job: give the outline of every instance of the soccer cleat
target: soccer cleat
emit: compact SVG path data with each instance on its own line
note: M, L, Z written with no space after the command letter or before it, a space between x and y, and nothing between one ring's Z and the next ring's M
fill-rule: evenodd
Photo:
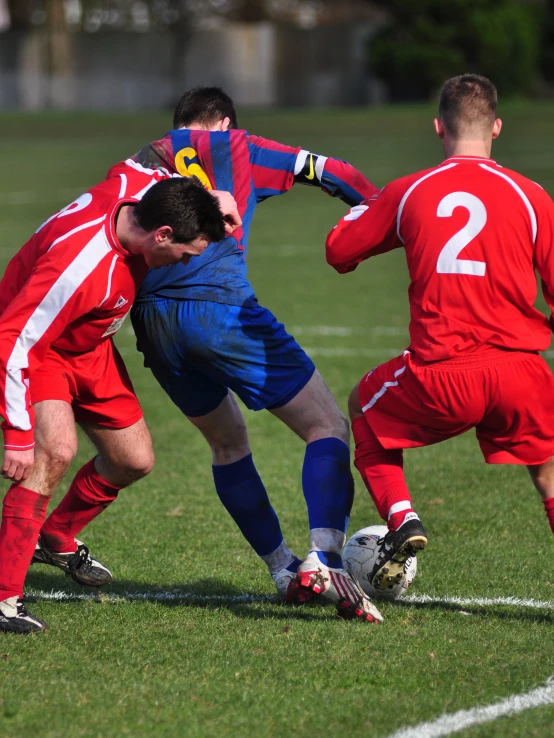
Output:
M416 556L417 552L423 550L427 544L427 534L419 518L412 518L404 522L400 527L393 531L389 531L384 537L381 549L372 572L368 578L373 587L378 590L386 590L403 582L405 575L405 566L408 559Z
M278 593L280 597L285 604L294 606L301 605L314 600L317 595L313 592L304 588L300 587L296 573L285 568L272 575Z
M332 567L322 562L316 551L311 551L298 569L297 576L300 588L319 596L321 600L337 606L337 614L345 619L358 619L369 622L383 622L383 617L365 594L354 577L341 566ZM340 557L336 556L340 563Z
M78 584L93 587L100 587L111 583L113 579L110 570L98 561L90 556L88 547L81 542L76 540L77 548L76 552L58 553L49 550L39 538L31 563L40 563L54 566L62 570Z
M0 602L0 632L26 634L43 631L47 629L47 624L32 615L26 608L22 600L14 596L5 600Z

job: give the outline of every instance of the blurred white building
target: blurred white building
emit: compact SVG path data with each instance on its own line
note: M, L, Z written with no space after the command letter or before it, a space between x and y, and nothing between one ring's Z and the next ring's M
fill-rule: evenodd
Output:
M220 15L203 15L201 23L155 25L144 12L145 3L136 3L136 13L131 15L131 29L118 27L116 15L110 25L100 11L83 16L81 0L63 0L64 24L44 23L44 13L35 12L36 23L24 28L17 26L0 33L0 107L114 109L146 109L172 105L185 89L198 84L216 84L224 87L239 105L271 106L276 105L364 105L371 95L366 63L368 39L378 26L379 19L365 18L361 21L343 20L340 11L336 23L317 24L316 11L293 0L278 0L295 12L296 22L238 22ZM9 23L4 0L0 0L0 22Z

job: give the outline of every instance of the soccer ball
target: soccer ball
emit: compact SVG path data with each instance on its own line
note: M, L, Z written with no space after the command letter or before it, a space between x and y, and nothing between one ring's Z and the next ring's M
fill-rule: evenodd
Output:
M396 599L404 594L415 577L417 569L417 560L415 556L407 559L404 569L404 581L398 584L392 584L388 590L377 590L371 585L369 578L374 566L388 529L383 525L374 525L362 529L355 533L346 543L342 555L345 568L358 580L363 590L370 598L392 600Z

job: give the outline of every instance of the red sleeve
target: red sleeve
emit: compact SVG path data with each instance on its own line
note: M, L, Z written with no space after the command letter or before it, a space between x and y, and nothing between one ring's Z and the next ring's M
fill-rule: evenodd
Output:
M354 270L360 262L372 256L404 246L397 234L397 219L399 206L405 188L393 182L361 204L354 207L341 220L329 234L326 243L326 261L340 273L346 273Z
M532 202L534 207L537 221L537 232L534 256L536 268L541 279L543 295L551 313L550 321L554 331L554 279L554 203L548 194L537 185L537 192Z
M99 270L113 252L104 237L81 237L74 246L69 238L61 248L54 247L39 259L23 288L10 303L0 318L0 416L5 419L2 425L5 448L21 450L32 448L34 444L34 418L30 400L30 376L43 360L49 347L62 333L68 324L92 310L101 302L106 286L106 278L95 279Z
M294 172L297 159L300 149L281 144L255 135L247 134L247 141L252 169L252 175L257 201L259 202L269 197L282 194L289 190L294 183Z

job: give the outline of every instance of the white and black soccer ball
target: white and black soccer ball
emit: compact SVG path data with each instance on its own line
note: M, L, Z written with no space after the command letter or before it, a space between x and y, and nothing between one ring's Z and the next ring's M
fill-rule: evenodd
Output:
M345 545L342 555L345 568L356 577L365 593L371 598L393 600L403 596L415 577L417 569L417 560L415 556L406 560L404 571L404 581L399 584L392 584L388 590L376 590L371 584L369 578L375 564L388 529L383 525L375 525L361 529L352 536Z

